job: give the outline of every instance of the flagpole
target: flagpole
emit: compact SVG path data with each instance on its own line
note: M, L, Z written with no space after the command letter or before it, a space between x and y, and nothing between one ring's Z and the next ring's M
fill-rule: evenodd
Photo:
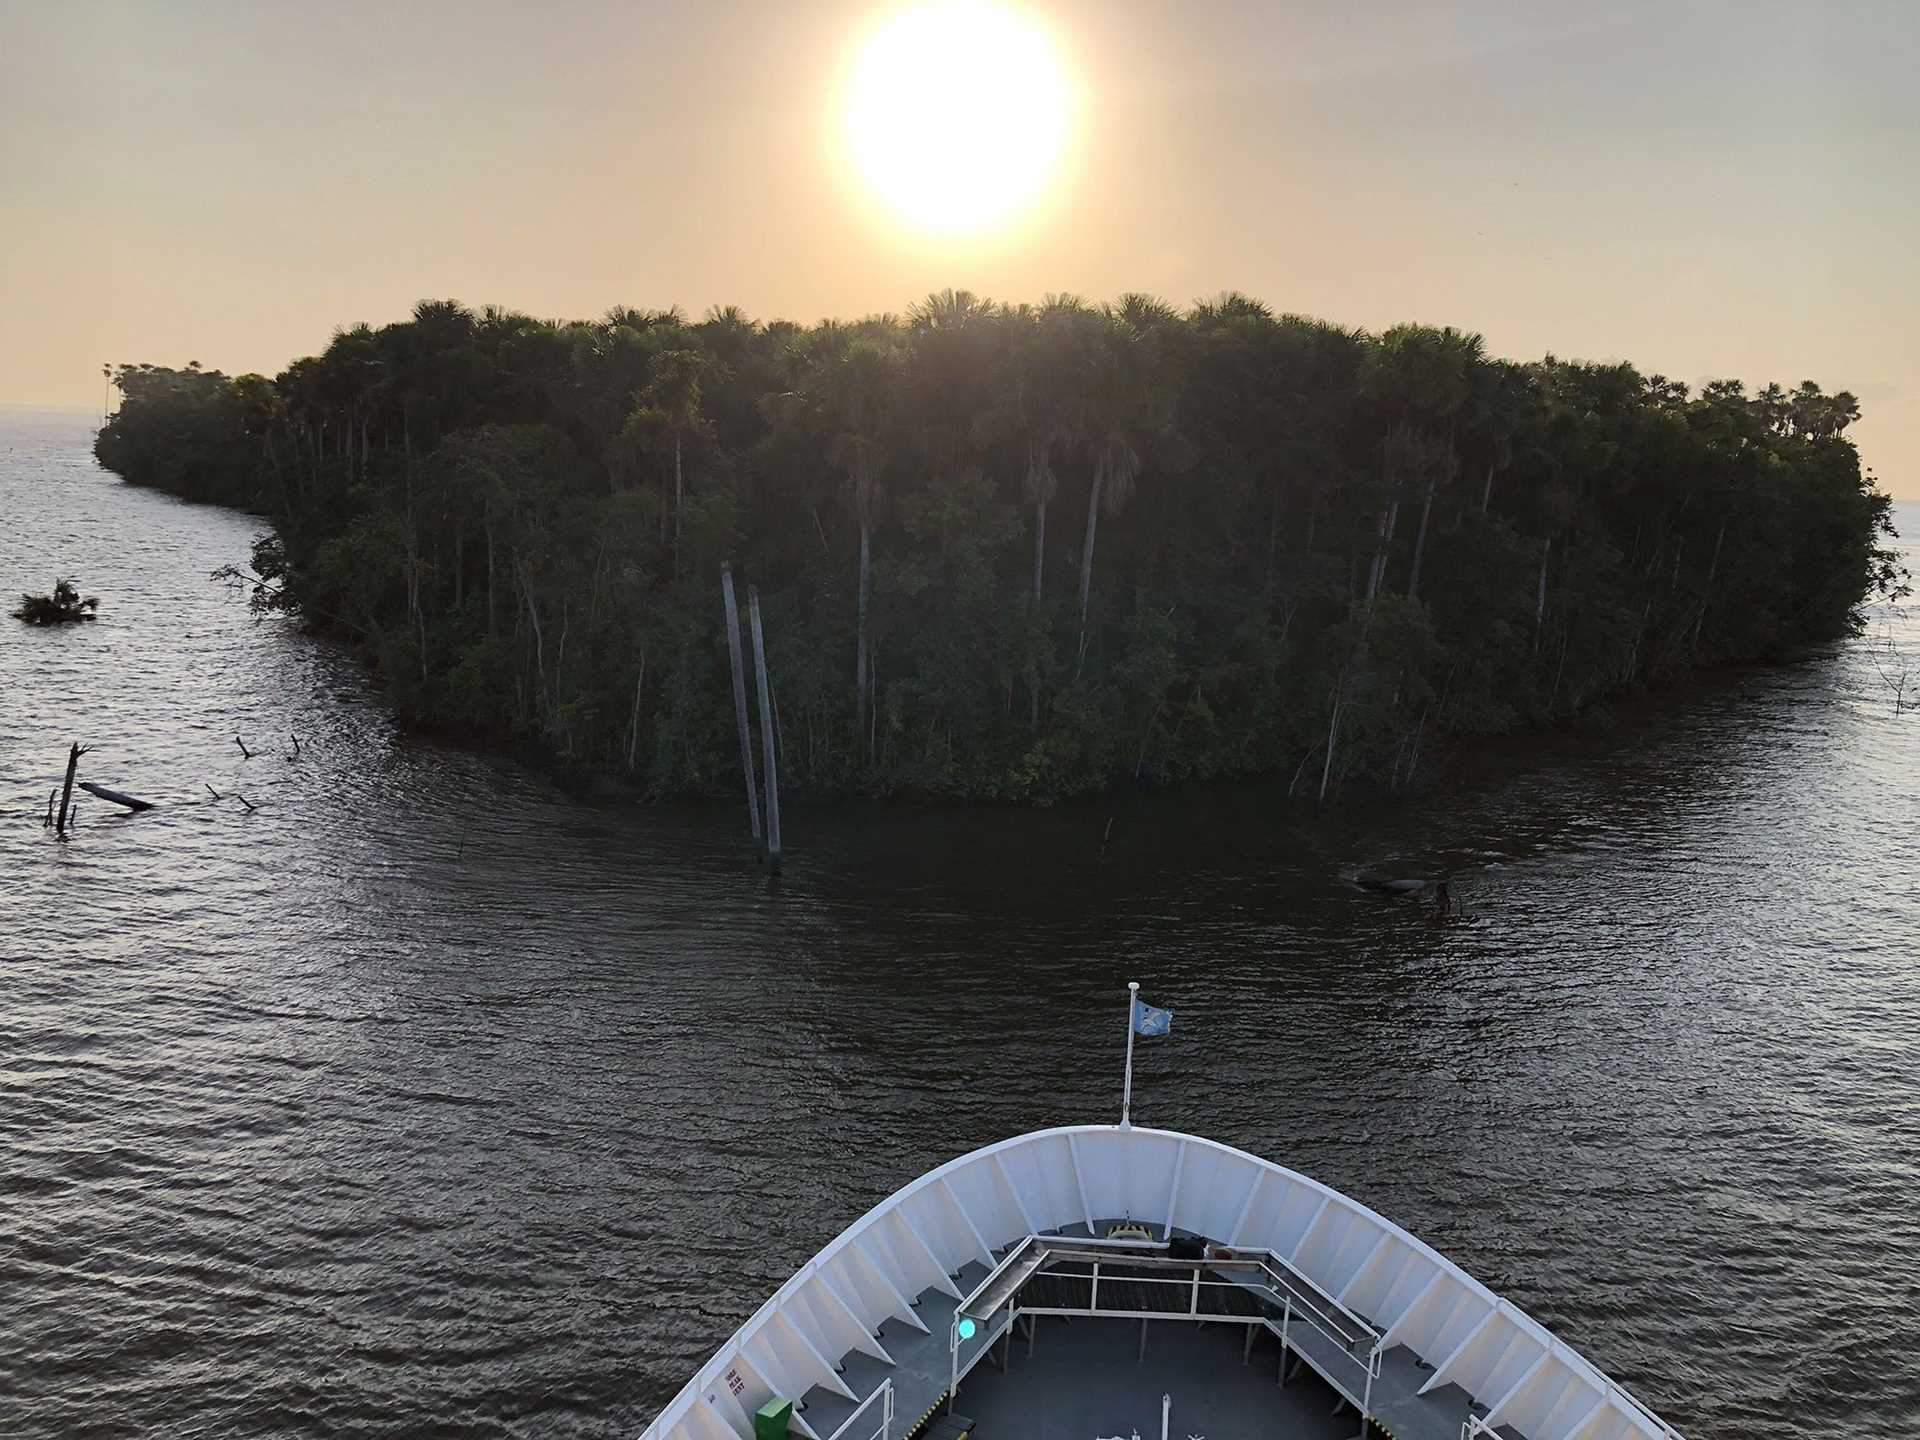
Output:
M1120 1128L1130 1129L1130 1104L1133 1050L1135 1029L1134 1018L1137 1006L1137 993L1140 983L1130 981L1128 985L1129 995L1127 1010L1127 1041L1123 1095L1123 1110Z

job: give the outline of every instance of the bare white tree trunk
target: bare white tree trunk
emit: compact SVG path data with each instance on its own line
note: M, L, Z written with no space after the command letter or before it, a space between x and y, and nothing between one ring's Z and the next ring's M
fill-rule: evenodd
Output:
M1399 501L1397 495L1385 504L1377 529L1376 551L1370 567L1368 584L1365 598L1370 602L1375 598L1384 580L1389 550L1396 525Z
M1081 564L1079 599L1080 611L1078 657L1083 661L1087 646L1087 626L1091 580L1094 560L1099 509L1106 476L1104 462L1096 466L1093 483L1090 490Z
M1324 805L1327 791L1337 735L1337 728L1342 701L1339 687L1336 685L1322 778L1316 804Z
M1539 643L1539 639L1543 626L1547 594L1547 572L1552 540L1549 536L1543 547L1537 590L1535 621L1536 633L1534 647L1537 653Z
M1424 546L1428 531L1429 518L1435 491L1435 480L1430 476L1426 487L1407 593L1409 599L1417 599L1423 561Z
M1032 600L1036 607L1041 603L1047 507L1046 500L1037 500L1035 508Z
M870 523L864 508L860 517L860 539L857 611L856 710L856 726L870 760L871 751L867 721L869 697L868 690L869 655L868 646L868 612L870 569Z
M637 759L638 726L643 694L646 663L646 656L643 648L640 657L640 662L630 724L630 740L626 766L631 774L636 769Z
M762 826L751 743L738 612L731 565L722 565L723 603L729 650L731 677L750 818L751 834L757 848L762 843Z

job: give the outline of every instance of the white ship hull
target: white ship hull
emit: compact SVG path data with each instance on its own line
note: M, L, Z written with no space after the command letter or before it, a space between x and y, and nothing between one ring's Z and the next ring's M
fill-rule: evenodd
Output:
M1131 1422L1140 1433L1160 1433L1164 1409L1210 1417L1214 1440L1272 1431L1273 1419L1249 1415L1244 1433L1233 1428L1243 1402L1223 1399L1240 1377L1197 1367L1279 1359L1260 1392L1311 1367L1349 1417L1326 1434L1376 1431L1400 1440L1497 1434L1535 1440L1678 1440L1673 1430L1564 1342L1427 1245L1361 1204L1299 1173L1207 1139L1152 1129L1082 1125L1030 1133L964 1155L914 1180L860 1218L810 1260L729 1339L644 1432L643 1440L745 1440L762 1405L782 1397L806 1404L792 1418L793 1432L827 1440L898 1440L931 1416L982 1401L1013 1406L993 1388L1042 1387L1044 1405L1025 1395L1018 1413L1036 1417L1015 1435L1080 1433L1065 1387L1084 1386L1088 1424L1102 1424L1133 1376L1157 1362L1169 1399ZM1050 1331L1072 1316L1073 1375L1043 1371ZM1169 1256L1165 1241L1187 1236L1210 1243L1206 1260ZM1111 1381L1090 1372L1083 1351L1097 1340L1111 1350ZM1202 1329L1219 1337L1203 1359L1180 1350ZM995 1440L983 1417L978 1440Z

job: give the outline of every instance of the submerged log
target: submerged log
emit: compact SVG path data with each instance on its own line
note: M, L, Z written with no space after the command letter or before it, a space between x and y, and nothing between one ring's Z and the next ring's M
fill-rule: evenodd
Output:
M1386 878L1361 876L1356 878L1356 883L1364 889L1384 894L1417 894L1426 891L1433 882L1423 878Z
M155 808L154 804L92 782L81 782L78 787L97 797L125 807L135 813Z

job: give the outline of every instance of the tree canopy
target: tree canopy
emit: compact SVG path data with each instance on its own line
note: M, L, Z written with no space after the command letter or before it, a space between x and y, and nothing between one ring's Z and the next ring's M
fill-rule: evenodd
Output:
M1271 772L1331 794L1355 776L1402 785L1445 740L1541 724L1711 663L1782 656L1847 633L1865 596L1899 582L1883 543L1890 511L1845 434L1859 407L1849 394L1716 381L1699 392L1626 365L1490 359L1478 334L1407 324L1373 336L1224 295L1181 312L1143 295L1096 307L1070 295L1012 307L949 290L895 315L810 326L624 308L578 323L426 300L401 324L347 329L275 378L139 365L115 371L124 402L100 433L95 453L126 480L267 513L275 528L256 553L257 602L353 637L414 722L537 743L572 764L632 771L658 794L731 790L738 761L717 586L723 561L762 589L786 779L815 792L915 790L1043 802L1127 776L1158 779Z

